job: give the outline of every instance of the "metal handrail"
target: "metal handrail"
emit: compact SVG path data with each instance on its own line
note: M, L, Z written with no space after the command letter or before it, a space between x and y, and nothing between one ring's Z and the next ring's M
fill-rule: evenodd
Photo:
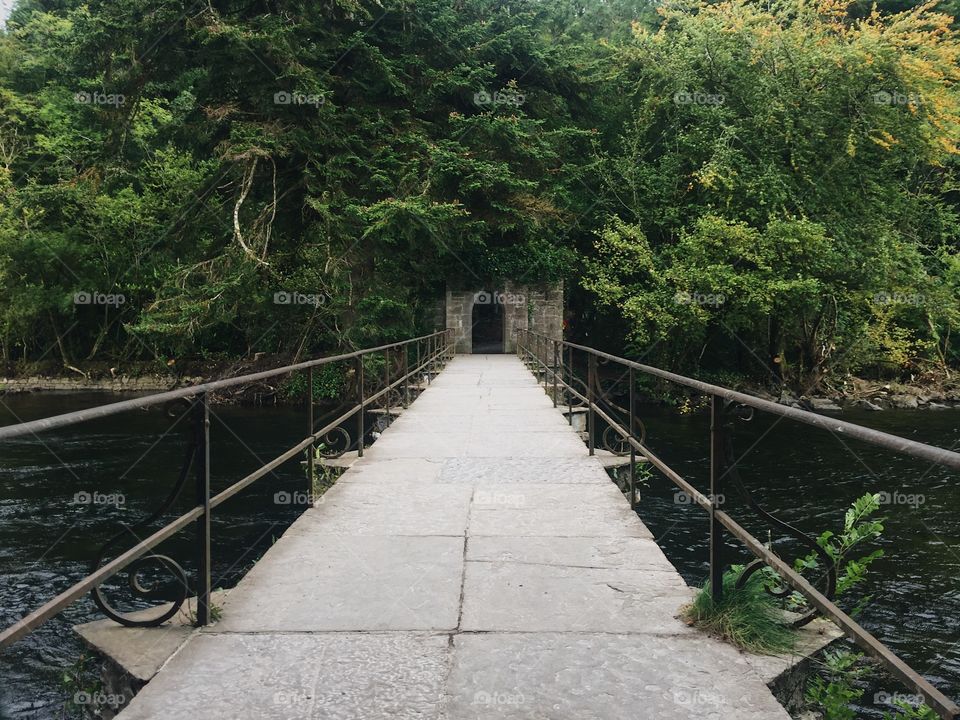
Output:
M29 435L89 420L164 403L222 389L254 382L326 364L353 359L361 356L385 351L448 334L448 329L419 337L334 356L329 356L256 373L186 387L133 399L13 425L0 427L0 440Z
M803 595L814 608L832 621L863 649L882 663L894 676L919 693L927 704L946 720L960 719L960 707L899 658L881 642L833 603L828 593L821 592L789 564L745 529L724 510L723 479L735 473L736 462L728 466L724 462L724 444L728 439L723 413L727 407L748 407L842 434L881 447L931 461L949 468L960 469L960 454L854 424L783 405L616 356L599 350L524 329L517 329L517 352L542 370L545 387L552 381L555 399L558 385L587 404L590 439L590 454L594 453L593 439L596 417L603 419L631 445L630 480L631 507L635 506L636 453L643 456L710 515L710 587L715 603L723 598L723 529L739 539L757 559L774 570L789 587ZM629 430L598 406L595 387L597 358L613 362L630 369L630 394L633 390L633 371L639 371L698 391L711 397L711 457L709 498L671 468L635 436L634 406L631 398ZM573 349L587 354L589 366L586 396L573 388Z
M98 606L110 617L125 625L142 626L158 624L173 614L169 612L151 620L132 621L104 606L97 590L101 584L122 570L146 559L162 559L164 565L177 567L180 576L186 578L181 568L165 556L144 557L149 551L193 523L197 526L197 626L208 625L210 618L210 519L211 511L256 481L304 451L308 451L308 496L312 494L314 447L318 440L353 416L359 416L358 454L362 455L365 435L364 409L402 384L405 388L404 397L409 397L409 379L426 374L428 383L453 354L452 331L448 329L406 340L334 356L324 357L275 369L197 385L0 428L0 440L20 437L178 400L191 400L189 411L194 418L194 438L181 476L188 474L197 460L196 482L197 504L109 562L98 568L35 610L0 632L0 648L5 648L28 634L87 593L94 591ZM218 390L307 370L308 435L283 453L214 496L210 494L209 425L208 393ZM350 360L357 361L359 402L317 430L313 421L313 369L318 366ZM363 358L378 352L385 353L387 368L386 384L370 397L365 396L363 384ZM393 380L389 377L390 353L401 349L405 373ZM186 598L187 588L185 582L182 597L174 604L177 609ZM410 366L410 347L416 348L416 362ZM167 500L171 504L176 498L176 492Z

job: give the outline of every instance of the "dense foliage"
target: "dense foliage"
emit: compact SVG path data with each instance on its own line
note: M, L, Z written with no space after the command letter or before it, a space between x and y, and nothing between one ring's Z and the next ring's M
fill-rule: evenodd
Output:
M408 336L423 303L436 298L445 280L503 277L544 280L560 278L572 267L571 251L558 241L582 200L575 193L591 134L575 125L570 101L582 92L570 57L553 43L548 26L559 19L538 2L507 9L485 0L462 3L323 4L303 2L205 4L189 10L150 0L58 6L22 2L11 19L2 48L2 208L0 218L0 289L5 357L35 356L55 346L66 363L111 352L126 356L318 348Z
M831 367L856 368L882 361L904 368L925 359L943 366L953 355L949 334L960 318L956 156L960 135L959 46L949 27L951 19L924 6L888 19L876 13L852 22L841 3L782 3L771 8L736 0L704 7L668 6L662 10L663 23L655 33L639 27L612 77L624 90L624 132L605 155L604 177L618 204L603 228L587 283L601 299L623 311L638 349L657 344L656 355L670 365L695 366L705 354L737 353L741 365L816 387Z
M815 385L836 373L884 364L899 372L945 371L957 361L950 334L960 320L956 158L960 141L960 47L949 17L930 5L876 10L827 0L688 2L485 0L213 2L193 6L149 0L21 0L0 37L0 351L6 366L50 356L66 367L97 358L116 362L277 352L297 355L399 338L430 327L446 282L485 287L509 279L525 282L564 280L580 310L595 304L635 355L682 370L722 369Z

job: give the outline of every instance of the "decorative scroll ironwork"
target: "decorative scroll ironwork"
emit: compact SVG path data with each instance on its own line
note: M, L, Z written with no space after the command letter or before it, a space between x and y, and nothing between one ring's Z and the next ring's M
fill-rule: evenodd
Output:
M348 430L342 427L335 427L321 437L319 443L316 447L317 454L326 459L333 459L341 457L352 446L352 440Z
M744 421L751 421L754 415L754 409L739 403L724 400L721 412L723 436L721 446L723 450L722 469L725 481L731 482L750 507L769 524L785 533L816 554L821 564L827 570L823 576L816 579L816 583L820 583L823 594L832 602L835 596L837 577L836 561L815 540L794 526L776 517L761 506L747 488L739 472L733 446L733 421L737 419ZM736 581L736 588L743 588L753 575L768 565L761 559L756 559L744 567ZM782 600L787 599L794 591L785 583L781 583L779 587L773 587L765 584L764 589L773 596ZM793 622L794 627L801 627L809 623L821 613L812 607Z
M190 594L190 585L186 571L173 559L165 555L150 553L137 559L126 568L129 589L141 599L152 601L172 601L172 606L157 617L138 620L132 619L116 610L107 600L99 586L92 590L92 596L95 604L107 617L122 625L129 627L150 627L159 626L178 612ZM186 415L191 423L188 445L178 478L173 488L157 510L146 518L132 525L120 523L122 529L105 542L91 566L91 574L100 568L109 551L128 535L140 540L139 529L151 525L172 507L189 479L200 447L197 425L192 422L196 412L198 401L181 398L166 404L166 413L169 417L179 419ZM152 564L172 576L172 580L165 583L145 583L141 574ZM178 414L175 408L186 406L182 414Z
M598 405L602 405L612 416L619 415L622 425L629 429L629 420L633 416L634 430L637 435L636 439L642 444L646 442L646 428L642 421L636 417L636 413L618 404L612 399L614 394L621 385L629 379L629 374L625 373L616 379L606 378L597 378L598 387L594 400ZM631 451L631 445L628 438L612 426L607 426L601 436L601 447L617 456L628 456ZM609 363L606 359L600 358L597 365L605 365ZM578 383L580 379L574 378Z
M586 408L586 402L579 396L575 394L568 388L564 387L561 389L562 399L558 397L558 403L565 405L574 409L582 408ZM575 384L579 385L581 394L585 397L589 391L585 382L579 378L571 374L567 380L571 385Z
M629 439L620 434L614 427L609 426L604 429L601 439L601 444L604 449L617 456L626 456L630 454L631 447Z

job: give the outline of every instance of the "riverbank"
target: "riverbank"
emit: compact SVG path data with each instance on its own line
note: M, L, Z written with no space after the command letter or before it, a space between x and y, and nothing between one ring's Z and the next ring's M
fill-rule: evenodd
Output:
M163 392L206 382L260 372L296 362L296 359L258 352L252 358L185 362L178 364L171 360L166 364L167 372L156 362L132 363L120 368L100 362L86 363L66 369L59 365L33 364L8 370L8 375L0 379L0 394L14 394L44 392L85 392L152 393ZM290 376L284 376L271 381L242 386L226 394L219 393L214 402L253 402L257 404L277 404L287 399Z
M960 384L950 381L925 384L908 384L893 382L870 381L852 377L846 380L842 391L812 395L798 395L787 390L777 395L761 389L747 389L752 394L786 405L819 412L838 412L849 409L858 409L870 411L879 411L895 409L918 409L941 410L960 408Z
M117 392L161 392L203 382L204 378L199 376L191 377L148 375L134 377L123 375L103 378L29 376L20 378L0 378L0 393L23 393L56 391L79 392L94 391Z
M258 353L254 358L229 362L192 363L182 374L156 372L156 364L133 367L128 372L118 373L115 368L89 367L82 373L63 374L35 371L28 374L0 378L0 394L43 392L84 392L88 391L149 393L166 391L243 374L258 372L295 362L291 359ZM960 409L960 381L949 380L920 384L874 381L851 377L845 381L842 391L804 395L785 390L778 395L763 387L733 384L733 388L764 399L793 407L819 412L839 412L850 409L877 411L897 409L920 409L937 410ZM279 404L288 400L283 378L274 383L247 387L229 397L217 398L217 402L253 402L257 404Z

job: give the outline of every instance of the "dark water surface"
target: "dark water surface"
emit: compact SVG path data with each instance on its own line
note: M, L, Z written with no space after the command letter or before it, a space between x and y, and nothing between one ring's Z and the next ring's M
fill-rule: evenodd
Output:
M162 408L152 408L0 443L0 625L6 627L86 575L102 544L118 530L116 522L134 523L151 515L174 487L187 445L188 419L174 425ZM102 617L88 596L0 655L0 719L63 717L64 692L62 671L76 662L83 648L70 629L72 625ZM297 461L292 461L216 509L213 518L213 587L231 587L304 508L275 502L275 493L286 491L291 494L305 490L305 477ZM212 491L221 490L279 454L306 435L305 410L296 408L253 409L213 406L211 417ZM7 395L0 399L0 424L9 424L129 398L105 393ZM190 574L195 570L192 527L159 546L157 551L176 559ZM138 534L142 538L188 508L194 499L194 487L188 483L174 509L160 522ZM121 572L108 599L126 611L126 574ZM101 502L83 504L85 493Z
M737 426L736 452L743 454L742 475L762 506L813 535L840 525L845 508L867 491L922 497L922 504L885 506L886 528L881 544L887 555L873 566L867 590L874 597L858 619L935 685L956 698L960 691L960 485L955 474L912 459L877 450L821 430L759 416ZM186 425L175 427L161 409L135 412L37 436L0 443L0 626L8 625L81 578L118 521L135 522L153 511L173 486L186 444ZM0 719L61 717L65 694L60 676L83 652L69 627L101 616L87 597L0 655ZM299 465L292 461L215 510L213 585L230 587L302 511L302 507L275 502L275 493L302 491L305 481ZM304 435L304 410L295 408L214 407L211 430L213 490L221 489L276 456ZM678 503L669 481L656 477L642 493L640 515L689 583L700 584L707 575L706 517L698 508ZM707 417L678 415L656 408L645 411L649 445L678 471L705 491L708 465ZM887 411L880 413L845 413L844 419L952 449L960 438L960 411ZM42 417L122 399L105 393L5 396L0 404L0 425ZM158 548L193 572L192 530L187 530ZM728 496L732 514L763 541L768 534L736 497ZM77 492L120 499L110 504L76 504ZM797 548L773 536L776 550L790 559ZM903 692L893 681L877 681L870 691ZM186 487L175 513L189 507L193 489ZM109 597L125 598L121 587ZM865 708L862 717L879 717Z

